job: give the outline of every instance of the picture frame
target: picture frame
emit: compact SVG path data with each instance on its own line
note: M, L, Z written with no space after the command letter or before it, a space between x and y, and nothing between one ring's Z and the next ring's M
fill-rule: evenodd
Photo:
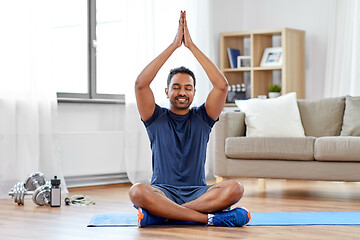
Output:
M260 67L267 67L282 66L282 60L283 56L282 51L282 47L270 47L272 48L267 48L265 49L261 60Z
M237 68L243 68L250 67L251 65L251 56L238 56L237 59Z

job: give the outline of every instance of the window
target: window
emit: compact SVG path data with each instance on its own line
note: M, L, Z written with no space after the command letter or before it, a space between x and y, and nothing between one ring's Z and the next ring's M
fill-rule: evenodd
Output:
M53 17L53 46L55 57L53 66L55 83L55 87L58 93L59 98L109 99L118 99L123 100L125 92L124 87L125 82L122 78L122 67L127 57L123 55L125 46L122 34L126 27L124 19L126 6L126 0L79 0L75 1L67 0L55 0L52 7Z

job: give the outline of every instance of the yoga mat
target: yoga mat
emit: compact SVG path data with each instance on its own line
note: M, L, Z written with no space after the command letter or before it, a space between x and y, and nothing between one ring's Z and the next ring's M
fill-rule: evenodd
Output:
M95 214L91 220L87 227L137 227L137 215L135 214ZM171 223L159 225L152 225L152 227L161 226L204 226L204 224L193 222L172 221Z
M360 225L360 212L273 212L269 213L251 213L252 218L248 226L280 226L303 225Z
M303 225L360 225L360 212L277 212L279 213L274 212L270 213L251 213L252 218L248 226L280 226ZM133 227L137 226L137 218L136 214L95 214L88 225L88 227ZM188 222L172 222L169 224L160 226L203 226L203 224Z

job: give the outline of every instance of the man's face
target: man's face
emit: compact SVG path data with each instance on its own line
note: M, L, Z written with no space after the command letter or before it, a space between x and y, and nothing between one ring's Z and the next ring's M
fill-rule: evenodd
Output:
M170 83L169 88L166 88L165 91L169 99L172 106L177 109L185 109L189 108L189 107L193 101L195 93L194 83L193 79L190 75L183 73L178 73L173 76Z

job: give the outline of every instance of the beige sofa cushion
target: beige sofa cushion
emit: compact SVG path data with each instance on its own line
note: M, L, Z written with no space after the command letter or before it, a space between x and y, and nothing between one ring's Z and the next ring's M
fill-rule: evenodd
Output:
M346 96L345 105L345 109L344 113L343 122L341 133L341 136L360 136L360 97L356 97Z
M335 98L327 98L319 100L298 100L298 104L302 123L304 128L305 134L307 136L313 136L317 137L326 136L338 136L340 135L343 119L344 110L345 102L345 97L339 97Z
M230 137L226 139L225 146L225 154L228 158L239 159L267 159L274 160L272 159L289 160L314 160L314 145L315 137Z
M360 182L360 164L357 162L335 162L313 161L293 161L275 160L271 161L267 160L255 160L231 159L227 161L226 174L220 176L227 177L256 178L292 179L302 180L314 180L337 181L356 181Z
M314 151L314 156L315 160L322 161L360 161L360 137L321 137L315 140Z

